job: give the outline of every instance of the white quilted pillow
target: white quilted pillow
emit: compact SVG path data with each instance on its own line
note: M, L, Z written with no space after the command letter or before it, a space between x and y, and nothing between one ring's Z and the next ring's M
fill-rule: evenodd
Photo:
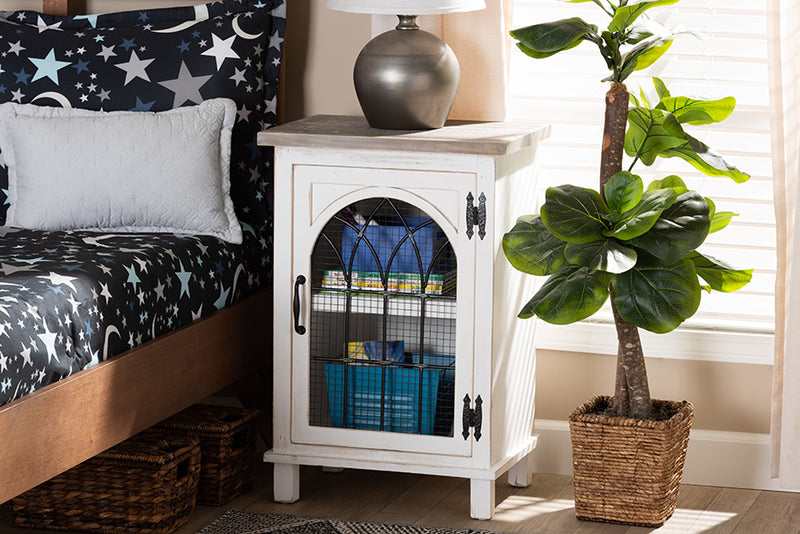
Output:
M120 232L162 232L213 235L230 242L241 243L242 233L230 196L230 164L231 134L236 116L236 106L230 99L212 99L198 105L161 112L104 112L8 103L0 105L0 152L9 172L9 204L7 225L30 229L51 230L81 229Z

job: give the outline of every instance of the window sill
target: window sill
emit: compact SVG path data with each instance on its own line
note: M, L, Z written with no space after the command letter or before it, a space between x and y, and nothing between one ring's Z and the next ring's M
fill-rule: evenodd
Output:
M773 365L774 335L765 333L750 333L680 328L667 334L656 334L639 329L646 357L653 358L676 359L699 361L765 365ZM536 330L536 348L542 349L593 354L617 355L617 341L614 325L607 323L586 321L565 326L553 325L539 320Z

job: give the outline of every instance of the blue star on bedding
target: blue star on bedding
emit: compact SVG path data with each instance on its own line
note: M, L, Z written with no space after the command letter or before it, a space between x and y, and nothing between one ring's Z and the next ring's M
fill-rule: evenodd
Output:
M89 110L157 112L197 104L213 98L229 98L236 104L236 121L232 131L230 193L245 240L238 246L210 236L163 234L114 234L68 229L52 232L0 227L0 406L205 315L271 283L272 211L271 152L257 146L256 132L274 125L285 21L285 0L218 0L205 5L67 17L48 15L32 11L0 12L0 104L7 102ZM8 171L0 152L0 223L4 223L8 202Z

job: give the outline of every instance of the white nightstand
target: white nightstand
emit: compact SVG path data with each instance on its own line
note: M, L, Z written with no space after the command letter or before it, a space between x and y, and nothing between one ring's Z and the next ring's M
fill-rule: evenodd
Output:
M260 132L258 143L275 147L274 332L274 441L264 460L275 464L275 500L288 503L299 499L299 465L398 471L470 478L471 482L471 516L485 520L493 516L495 478L508 470L511 484L525 486L529 479L529 460L534 447L534 321L516 319L516 314L533 292L533 277L522 275L509 266L501 249L502 235L512 227L517 216L537 211L535 161L537 143L548 135L548 127L527 124L453 122L438 130L403 132L370 129L362 117L315 116ZM348 351L358 347L372 360L346 358Z

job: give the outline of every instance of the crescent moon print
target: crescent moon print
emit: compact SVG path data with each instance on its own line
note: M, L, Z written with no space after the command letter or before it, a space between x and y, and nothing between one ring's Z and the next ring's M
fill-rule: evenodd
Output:
M239 264L236 269L230 295L235 299L236 292L236 288L240 274L246 274L246 270L242 264Z
M241 15L238 15L233 18L232 23L233 30L237 36L241 37L245 39L251 40L260 38L263 34L263 31L258 34L252 34L248 33L241 29L240 24L239 26L238 20Z
M42 99L51 99L59 103L62 108L72 108L71 104L67 97L59 93L52 91L47 91L49 92L44 92L38 95L31 100L31 102L35 102Z
M191 27L200 22L207 20L209 17L208 9L206 5L201 5L197 6L194 6L195 12L195 20L186 21L173 27L155 30L151 30L155 33L175 33Z
M108 356L108 342L111 334L115 334L121 338L119 330L113 325L111 325L106 328L105 335L103 350L103 360L106 360Z

